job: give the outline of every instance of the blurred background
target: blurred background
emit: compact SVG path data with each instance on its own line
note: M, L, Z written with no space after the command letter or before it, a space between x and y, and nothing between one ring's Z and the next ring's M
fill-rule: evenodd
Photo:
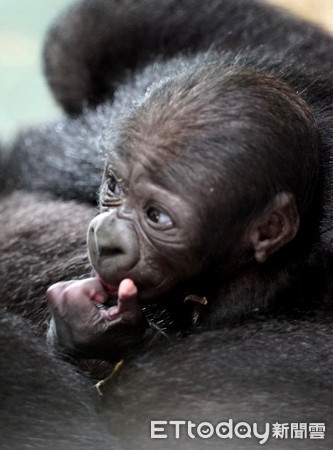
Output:
M43 39L47 28L52 20L63 7L69 4L72 0L0 0L0 135L0 139L8 139L21 127L53 118L61 114L49 93L43 77L41 63L41 51ZM333 0L267 0L268 2L278 4L308 19L318 23L333 33Z
M54 117L60 113L50 95L42 74L41 59L41 50L44 35L49 24L52 20L63 7L71 3L71 0L0 0L0 140L6 140L19 128L25 125L39 122Z

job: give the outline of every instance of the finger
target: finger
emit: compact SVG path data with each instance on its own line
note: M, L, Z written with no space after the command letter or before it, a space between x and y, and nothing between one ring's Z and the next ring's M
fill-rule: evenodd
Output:
M116 306L109 308L107 312L106 311L107 316L110 320L114 320L121 316L125 319L129 320L132 322L139 320L141 320L142 314L141 308L139 304L138 297L138 292L137 288L132 280L128 279L124 279L119 285L118 294L118 302Z
M54 284L50 286L47 290L46 294L48 302L51 307L58 307L60 303L64 300L64 293L67 288L72 284L75 283L75 279L74 281L60 282Z
M56 320L65 320L66 323L72 323L73 326L78 326L83 323L88 323L89 319L93 323L99 322L101 318L97 311L96 302L103 303L107 300L107 296L100 282L95 278L89 278L84 280L64 282L57 283L49 288L47 294L47 299L53 315Z
M141 311L138 300L138 292L137 288L132 280L128 279L123 279L119 286L118 293L118 304L119 312L122 313L131 310L136 310L139 308Z
M119 286L118 293L118 295L120 300L136 300L137 298L138 292L137 288L134 283L131 279L123 279Z
M64 301L79 302L87 299L102 303L106 302L107 295L98 279L94 278L90 278L82 280L77 280L65 282L60 282L53 285L47 290L47 297L51 306L58 307L60 303Z

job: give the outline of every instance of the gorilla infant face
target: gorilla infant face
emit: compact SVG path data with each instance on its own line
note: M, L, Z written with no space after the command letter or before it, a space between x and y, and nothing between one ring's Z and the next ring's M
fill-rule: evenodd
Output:
M140 301L146 301L158 297L179 282L201 272L204 261L204 254L200 237L197 232L198 226L198 218L192 204L179 193L168 190L154 181L138 158L130 164L113 155L112 163L107 166L101 192L101 213L91 221L88 232L88 246L91 263L102 280L109 285L109 290L116 289L123 278L132 278L139 289Z

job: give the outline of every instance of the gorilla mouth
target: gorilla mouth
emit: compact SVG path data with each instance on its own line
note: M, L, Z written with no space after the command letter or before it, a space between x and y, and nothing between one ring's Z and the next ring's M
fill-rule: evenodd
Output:
M96 273L96 278L98 278L108 296L108 299L104 302L104 306L108 307L117 305L118 297L118 290L119 286L117 285L113 285L106 282L97 274Z
M118 290L118 286L109 284L100 279L102 285L104 289L107 293L109 295L113 295L117 294Z

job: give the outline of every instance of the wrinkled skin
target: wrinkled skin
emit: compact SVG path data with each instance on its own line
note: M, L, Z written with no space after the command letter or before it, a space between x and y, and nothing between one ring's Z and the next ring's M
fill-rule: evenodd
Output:
M191 225L196 222L195 210L189 201L151 181L149 172L137 166L135 161L119 164L113 163L108 166L100 198L101 212L90 224L88 232L88 252L93 268L106 283L118 285L124 277L133 278L138 288L138 293L141 303L157 300L163 294L171 290L179 281L195 276L201 271L204 260L204 250L196 226ZM195 252L198 256L198 262L191 257ZM117 179L113 171L117 170Z

